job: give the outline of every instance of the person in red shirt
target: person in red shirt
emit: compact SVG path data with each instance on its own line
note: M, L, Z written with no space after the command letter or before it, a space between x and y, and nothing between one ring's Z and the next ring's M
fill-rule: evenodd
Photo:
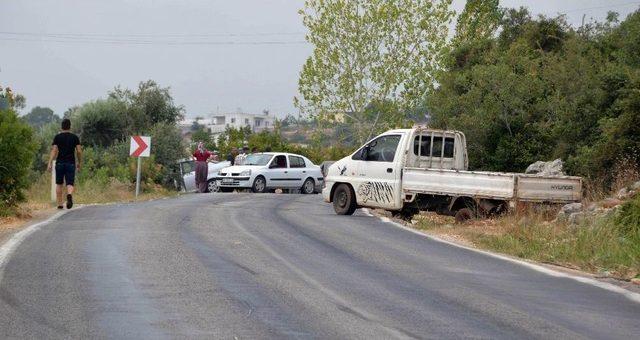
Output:
M195 181L197 190L201 193L205 193L207 188L208 166L207 162L208 162L212 155L208 150L206 150L203 143L199 141L197 148L193 154L193 158L195 159Z

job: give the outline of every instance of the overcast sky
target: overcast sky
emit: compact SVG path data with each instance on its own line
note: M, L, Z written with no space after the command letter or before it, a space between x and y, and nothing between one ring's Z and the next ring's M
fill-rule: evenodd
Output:
M297 93L298 72L313 48L304 42L304 28L297 12L302 5L303 0L182 0L36 0L26 1L0 0L0 85L9 86L28 98L25 113L34 106L49 106L59 115L69 107L102 97L116 85L133 88L142 80L152 79L164 86L170 86L176 102L185 106L189 116L235 111L239 108L246 112L257 113L267 108L278 116L296 112L291 100ZM609 10L620 12L622 18L640 6L640 1L606 0L502 0L501 5L505 7L527 6L534 13L552 15L565 12L570 23L579 25L585 13L587 18L603 19ZM458 11L463 8L465 1L454 0L454 8Z

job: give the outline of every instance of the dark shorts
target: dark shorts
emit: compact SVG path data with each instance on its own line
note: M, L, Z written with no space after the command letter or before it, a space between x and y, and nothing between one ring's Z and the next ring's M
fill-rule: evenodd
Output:
M74 163L56 163L55 167L56 175L56 184L61 185L63 184L63 181L67 185L74 185L75 173L76 168Z

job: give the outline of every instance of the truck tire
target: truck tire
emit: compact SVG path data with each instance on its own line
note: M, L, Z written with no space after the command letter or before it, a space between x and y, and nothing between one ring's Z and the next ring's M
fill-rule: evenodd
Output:
M315 193L315 183L313 179L311 178L307 178L300 189L302 194L311 194Z
M266 182L265 178L262 176L257 176L254 181L253 185L252 186L252 192L257 193L265 193L267 189Z
M468 208L463 208L459 210L458 210L455 215L455 219L456 223L463 223L467 221L476 217L476 215L472 209Z
M355 211L357 209L355 196L353 190L346 184L339 184L334 193L333 200L333 204L334 210L337 215L352 215Z

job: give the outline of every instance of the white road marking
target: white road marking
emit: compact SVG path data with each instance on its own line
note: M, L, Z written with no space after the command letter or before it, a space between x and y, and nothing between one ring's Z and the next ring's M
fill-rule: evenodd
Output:
M551 276L571 279L583 283L587 284L620 294L637 303L640 303L640 294L606 282L602 282L592 278L578 276L553 270L543 266L502 255L495 253L466 246L445 240L436 236L430 235L405 226L392 220L387 217L378 217L383 222L388 223L394 226L429 239L456 247L479 253L506 261L518 264L534 270ZM373 217L377 217L369 212L367 208L362 208L363 212L367 215Z
M70 211L68 210L64 210L57 213L45 220L34 224L29 226L22 230L16 233L8 240L4 244L0 245L0 283L2 282L4 271L4 267L8 262L10 258L13 253L24 240L30 235L41 228L43 226L54 221L61 216ZM78 210L84 206L80 206L73 210Z

